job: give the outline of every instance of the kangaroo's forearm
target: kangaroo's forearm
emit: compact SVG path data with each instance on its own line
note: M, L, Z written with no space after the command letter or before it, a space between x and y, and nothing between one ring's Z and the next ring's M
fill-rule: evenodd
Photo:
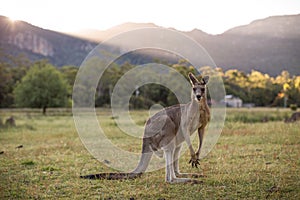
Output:
M198 133L199 143L198 148L196 153L198 157L199 158L202 145L203 141L204 132L204 128L200 128L198 129Z
M191 156L195 154L195 152L192 146L190 139L190 134L188 130L184 133L183 132L184 138L188 146L190 153Z

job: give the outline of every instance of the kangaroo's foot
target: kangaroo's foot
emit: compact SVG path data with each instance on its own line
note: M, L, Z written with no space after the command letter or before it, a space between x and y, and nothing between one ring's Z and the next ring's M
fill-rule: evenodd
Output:
M166 182L173 184L180 183L185 183L200 184L204 182L202 181L193 179L185 178L174 178L171 180Z
M176 177L181 178L201 178L206 177L206 176L202 174L192 173L177 173L175 172Z

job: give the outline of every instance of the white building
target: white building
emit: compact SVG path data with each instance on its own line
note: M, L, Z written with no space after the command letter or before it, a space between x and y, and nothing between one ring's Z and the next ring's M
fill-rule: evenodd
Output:
M243 106L243 101L239 98L232 95L226 95L225 98L225 100L224 100L227 107L232 107L239 108Z

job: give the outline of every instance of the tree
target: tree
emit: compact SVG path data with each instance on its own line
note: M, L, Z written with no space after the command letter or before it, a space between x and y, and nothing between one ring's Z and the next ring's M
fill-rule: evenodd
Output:
M61 74L62 72L63 77L66 81L68 86L68 95L69 101L68 106L71 106L72 104L72 100L71 102L72 96L73 88L76 77L78 71L78 67L74 66L63 66L60 70Z
M6 53L0 48L0 108L7 108L12 106L14 101L13 93L13 89L15 86L16 82L21 80L25 73L28 69L30 65L30 61L22 54L20 54L16 56L10 55Z
M48 63L44 61L39 61L32 66L27 73L17 85L14 91L15 97L15 102L18 107L22 107L43 108L43 114L46 114L46 109L49 107L64 107L67 103L67 94L68 96L67 84L62 75L55 67Z
M11 100L12 99L10 93L10 89L12 85L12 80L11 76L12 76L8 68L2 63L0 63L0 99L0 107L8 107Z
M60 70L70 87L72 88L74 84L78 70L78 67L74 66L63 66Z

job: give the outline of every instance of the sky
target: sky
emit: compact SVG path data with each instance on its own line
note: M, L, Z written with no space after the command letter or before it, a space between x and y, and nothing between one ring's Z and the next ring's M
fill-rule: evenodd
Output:
M231 28L242 25L246 25L255 20L265 18L269 16L280 15L300 14L300 0L183 0L178 1L174 0L126 0L86 0L82 1L70 0L0 0L0 15L6 16L14 20L22 20L43 28L63 32L74 32L86 29L90 29L105 30L110 28L127 22L146 23L152 23L167 28L171 27L183 31L189 31L196 28L211 34L220 34Z

